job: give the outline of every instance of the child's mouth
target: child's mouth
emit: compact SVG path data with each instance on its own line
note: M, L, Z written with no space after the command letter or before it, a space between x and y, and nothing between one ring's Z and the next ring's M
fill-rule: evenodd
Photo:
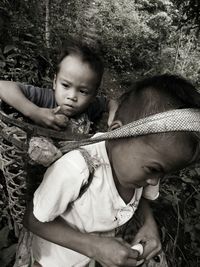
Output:
M70 116L76 112L76 107L72 106L74 105L67 104L63 104L62 106L62 110L63 114L67 115L65 116Z
M74 110L76 108L74 106L67 104L65 104L66 109L70 110Z

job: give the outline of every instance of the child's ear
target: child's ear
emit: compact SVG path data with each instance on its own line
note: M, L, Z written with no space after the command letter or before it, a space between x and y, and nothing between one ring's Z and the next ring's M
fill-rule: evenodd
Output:
M111 129L111 131L116 129L124 125L123 124L120 120L114 120L111 124L109 128L110 131Z
M53 81L53 90L55 90L56 86L56 82L57 76L55 73Z

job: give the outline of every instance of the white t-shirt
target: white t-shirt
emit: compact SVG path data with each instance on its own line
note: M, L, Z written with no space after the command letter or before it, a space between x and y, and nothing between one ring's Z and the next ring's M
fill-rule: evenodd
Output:
M114 235L114 230L128 221L134 215L143 192L143 188L135 189L135 194L128 204L125 203L118 193L113 179L112 172L105 146L105 142L101 142L96 144L90 145L84 147L89 153L93 161L97 165L92 182L80 198L79 195L80 189L87 181L89 174L87 165L79 150L72 151L66 154L53 164L47 171L41 184L34 194L34 215L39 221L44 222L51 221L58 216L62 216L72 227L78 229L83 232L105 235ZM89 258L76 252L47 241L34 235L32 250L34 259L38 261L43 267L84 267L90 260ZM151 197L150 193L148 197L154 199L157 193L153 192ZM70 210L68 208L70 203Z

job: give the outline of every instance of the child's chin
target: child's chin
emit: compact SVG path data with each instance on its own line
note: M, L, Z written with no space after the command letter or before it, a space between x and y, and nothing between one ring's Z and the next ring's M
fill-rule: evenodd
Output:
M77 113L78 112L74 111L68 110L70 111L65 111L65 115L68 117L76 117Z

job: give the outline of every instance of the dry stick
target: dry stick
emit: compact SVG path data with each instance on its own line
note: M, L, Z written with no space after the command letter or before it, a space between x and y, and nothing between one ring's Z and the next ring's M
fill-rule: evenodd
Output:
M189 44L185 55L184 58L184 59L181 65L181 73L183 73L184 68L187 62L187 60L189 56L190 50L192 45L191 41L192 37L190 37L187 42Z
M98 1L96 0L89 0L84 3L81 10L81 16L78 17L79 28L79 34L81 35L82 41L82 42L86 44L90 47L98 50L101 37L101 32L100 32L102 20L100 16L99 17L99 12Z
M50 0L45 0L45 37L46 47L49 48L50 48Z
M185 256L183 252L180 247L180 246L177 245L177 249L178 249L182 256L186 263L187 262L188 264L188 261ZM170 239L170 240L174 241L174 239L170 233L168 231L167 234ZM174 260L174 257L170 257L173 258Z
M48 129L35 125L14 119L5 114L4 112L0 111L0 120L2 120L4 122L15 126L18 127L26 132L31 135L35 135L40 136L38 135L54 138L60 140L79 140L85 138L83 137L88 137L88 135L74 133L73 134L71 130L67 129L64 131L57 131L50 129Z
M174 241L173 250L172 254L173 252L173 258L175 258L175 252L177 244L178 237L179 233L180 225L180 212L178 200L176 205L177 207L177 226L176 235Z
M181 41L182 35L182 27L180 30L180 33L177 45L176 49L176 53L174 62L173 71L177 70L176 69L179 52L179 49Z

